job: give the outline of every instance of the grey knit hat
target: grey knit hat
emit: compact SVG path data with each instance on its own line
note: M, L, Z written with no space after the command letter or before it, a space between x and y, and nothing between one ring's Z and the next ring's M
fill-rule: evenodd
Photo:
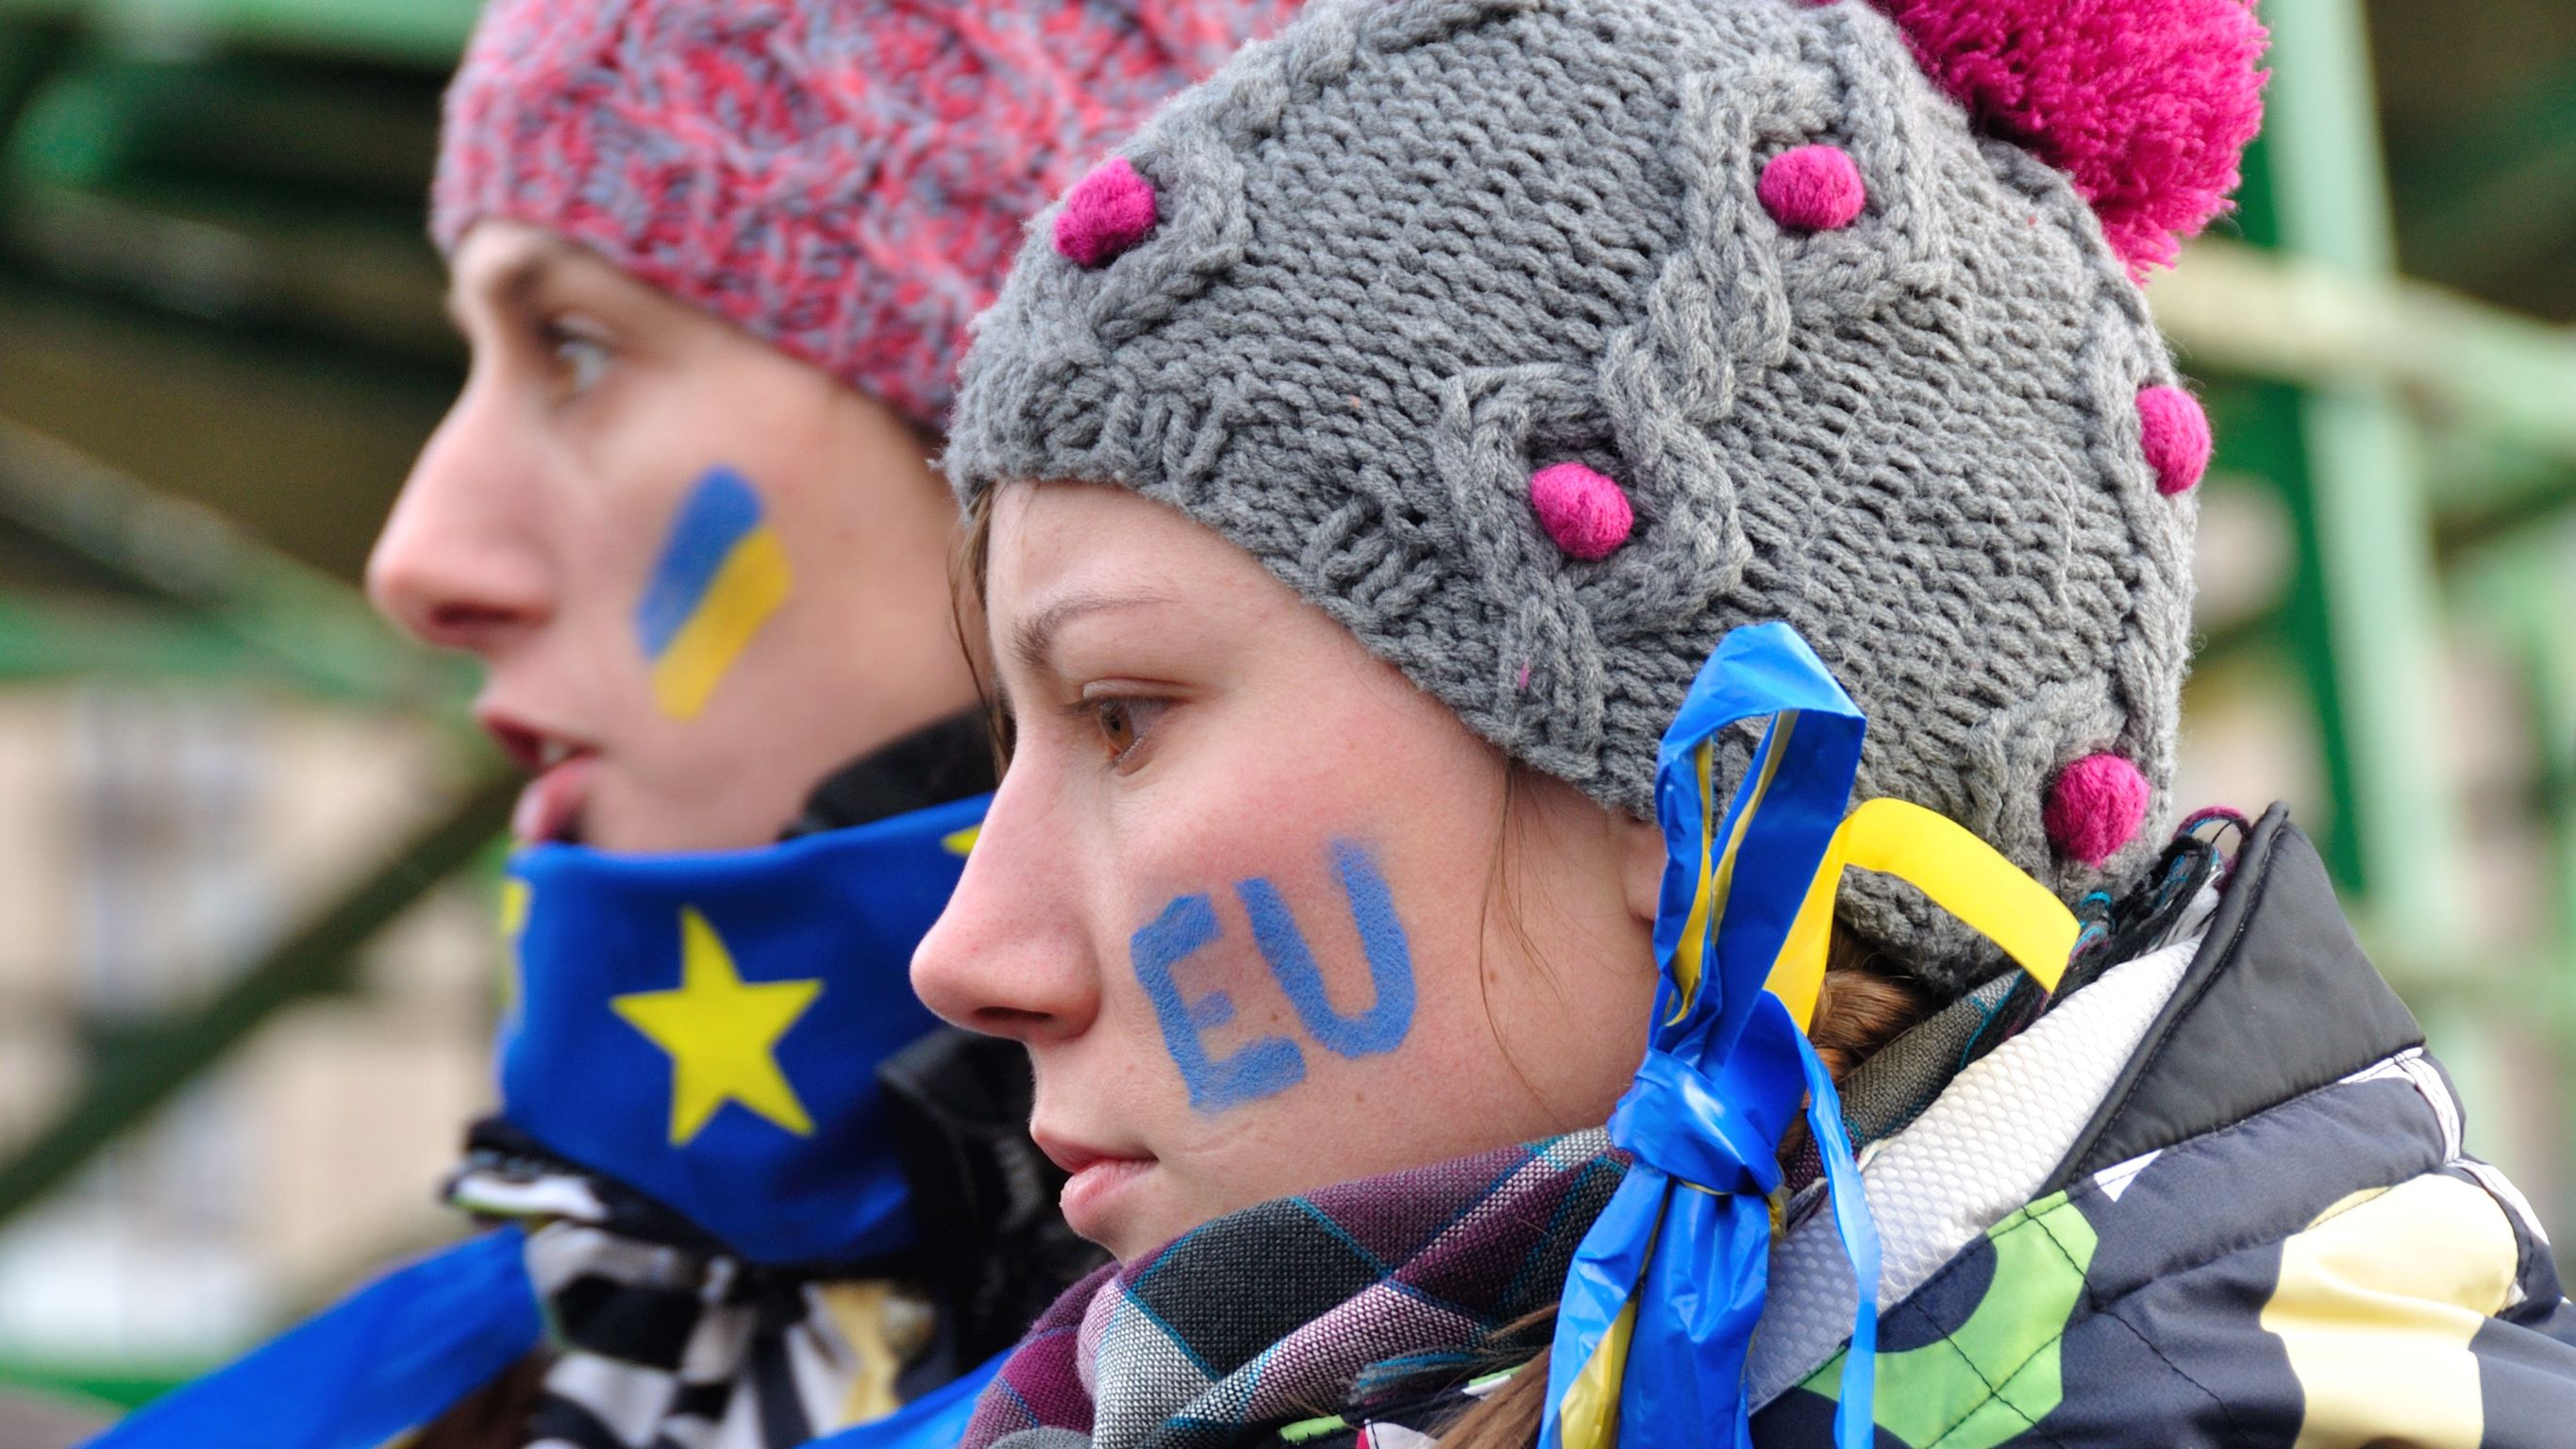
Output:
M1871 720L1857 798L1898 795L1957 819L2066 896L2131 880L2154 855L2172 773L2189 626L2189 553L2208 426L2179 382L2131 274L2216 210L2254 123L2262 33L2239 0L1884 0L1897 19L1852 0L1327 0L1173 104L1043 217L970 350L946 465L967 501L1005 480L1111 481L1175 506L1240 545L1511 756L1637 816L1649 816L1657 742L1699 666L1731 627L1784 618L1826 659ZM1979 969L1974 942L1907 887L1855 873L1842 916L1954 989ZM2022 114L2074 118L2068 134L2016 127Z

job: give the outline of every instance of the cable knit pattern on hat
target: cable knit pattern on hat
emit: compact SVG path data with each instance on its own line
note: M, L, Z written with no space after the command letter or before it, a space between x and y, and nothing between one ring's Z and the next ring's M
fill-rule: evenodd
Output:
M1023 237L1022 224L1156 104L1292 13L1296 0L928 0L491 0L449 93L431 213L434 240L451 252L475 222L498 216L545 228L589 248L641 280L699 306L936 428L944 423L967 321L990 300Z
M2162 496L2141 439L2140 391L2179 382L2139 293L2071 179L2013 143L1977 134L1885 16L1863 5L1784 0L1330 0L1177 100L1121 149L1158 196L1157 230L1097 271L1033 246L969 355L948 468L966 498L1008 479L1118 482L1183 510L1243 547L1512 756L1646 818L1658 738L1716 640L1740 623L1785 618L1808 638L1870 715L1860 795L1909 798L1963 823L2069 897L2142 869L2158 830L2093 863L2052 848L2042 815L2067 763L2106 752L2136 762L2164 809L2188 648L2192 498ZM1843 893L1845 918L1958 986L1977 969L1975 942L1905 886L1856 872ZM1758 193L1769 160L1805 146L1835 147L1867 182L1860 214L1838 229L1785 228ZM1566 463L1615 479L1635 514L1622 546L1565 550L1530 506L1532 475Z

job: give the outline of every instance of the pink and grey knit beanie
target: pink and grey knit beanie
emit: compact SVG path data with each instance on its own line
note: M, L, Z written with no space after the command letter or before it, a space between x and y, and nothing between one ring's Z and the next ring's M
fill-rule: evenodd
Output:
M1658 739L1718 639L1739 624L1785 619L1802 632L1870 716L1859 793L1908 799L1962 823L2068 898L2140 878L2169 805L2189 634L2194 495L2212 442L2133 280L2219 211L2259 119L2263 30L2245 0L1325 0L1155 116L1051 212L976 335L946 462L965 498L1014 480L1097 479L1170 503L1244 548L1512 758L1649 819ZM1843 919L1955 988L1986 966L1976 939L1899 883L1862 872L1843 887ZM1751 754L1749 734L1727 743L1725 794Z
M447 96L443 142L432 197L432 236L450 253L474 223L497 216L549 229L936 428L945 424L967 320L992 299L1030 216L1169 94L1215 67L1246 39L1277 27L1297 0L493 0Z

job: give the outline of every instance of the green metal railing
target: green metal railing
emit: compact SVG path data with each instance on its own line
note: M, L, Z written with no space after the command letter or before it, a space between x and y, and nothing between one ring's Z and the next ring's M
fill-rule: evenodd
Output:
M64 1107L0 1158L0 1222L43 1199L286 1007L348 987L359 950L420 898L478 858L502 831L518 784L513 772L460 724L473 670L401 640L346 586L282 557L201 508L168 499L26 429L0 421L0 521L127 591L107 618L94 597L75 604L0 592L0 678L106 674L263 676L307 696L368 703L414 716L451 720L467 778L455 799L294 931L229 972L214 995L147 1020L87 1023L88 1054L79 1084Z
M454 62L481 7L481 0L0 0L0 21L73 22L138 43L142 48L167 50L175 46L262 46L294 51L336 53L442 70Z
M483 854L505 825L519 783L513 775L495 771L478 778L465 793L302 927L237 970L211 998L142 1022L92 1023L87 1066L74 1098L0 1164L0 1221L4 1221L59 1188L103 1149L139 1125L281 1011L297 1002L348 990L359 950L421 897Z
M0 591L0 620L14 618L24 625L0 631L0 675L82 671L76 649L100 645L87 671L125 655L144 665L258 670L321 698L363 701L432 718L454 718L477 678L471 664L419 648L392 630L352 588L261 544L210 510L165 496L29 429L0 419L0 520L119 586L144 606L84 629L75 621L97 610L95 599L73 606ZM139 640L121 647L103 638L138 625ZM68 642L46 633L57 628L76 631Z
M2374 953L2411 999L2480 1120L2508 1140L2530 1140L2535 1095L2576 1104L2568 1072L2541 1094L2504 1082L2498 1042L2534 1018L2576 1028L2576 817L2564 799L2576 761L2574 630L2576 547L2564 522L2576 501L2576 332L2541 326L2399 278L2359 0L2269 0L2263 11L2275 34L2266 133L2250 157L2239 223L2247 245L2202 244L2153 295L2158 314L2191 370L2214 379L2223 470L2264 480L2281 500L2295 533L2296 571L2285 609L2216 641L2222 652L2264 637L2283 641L2304 678L2330 789L2320 841ZM2551 782L2532 806L2547 824L2561 891L2539 956L2521 960L2473 910L2463 850L2464 803L2443 721L2455 641L2471 636L2507 638L2534 706L2529 723ZM2544 1205L2557 1222L2576 1221L2576 1199Z

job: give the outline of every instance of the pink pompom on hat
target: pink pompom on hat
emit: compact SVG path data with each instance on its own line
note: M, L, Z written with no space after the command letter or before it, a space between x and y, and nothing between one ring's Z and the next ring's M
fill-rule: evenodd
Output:
M2223 211L2240 178L2239 159L2260 128L2266 32L2248 0L1870 0L1898 23L1925 69L1992 135L2024 146L2063 171L2100 217L2107 240L2137 278L2176 259L2180 238L2195 234Z
M730 322L936 429L945 425L967 321L990 301L1022 239L1024 223L1164 99L1289 18L1297 0L969 0L901 4L876 0L492 0L450 89L432 202L431 234L450 253L476 223L497 216L544 228L592 251L639 279Z

